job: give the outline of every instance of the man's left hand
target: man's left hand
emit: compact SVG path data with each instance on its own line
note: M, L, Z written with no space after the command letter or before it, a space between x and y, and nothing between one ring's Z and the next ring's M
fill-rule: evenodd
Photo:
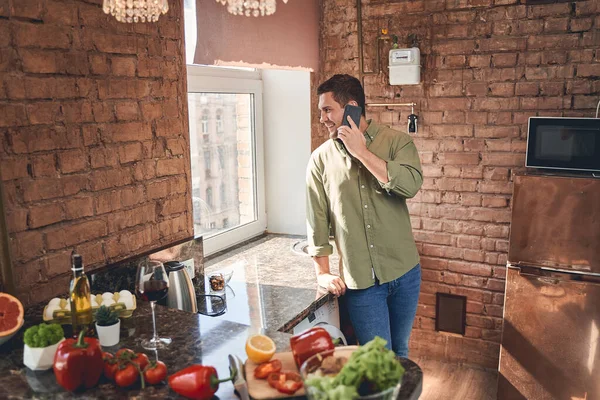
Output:
M349 124L350 122L350 127L343 125L337 129L338 133L338 137L342 140L348 151L354 157L358 158L367 150L366 143L366 139L363 133L359 129L354 122L350 116L347 116Z

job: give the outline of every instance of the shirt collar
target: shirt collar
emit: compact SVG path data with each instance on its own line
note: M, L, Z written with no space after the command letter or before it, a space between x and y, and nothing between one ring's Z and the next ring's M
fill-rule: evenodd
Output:
M380 130L380 126L371 119L367 120L368 126L365 132L365 137L369 138L372 142L378 134Z

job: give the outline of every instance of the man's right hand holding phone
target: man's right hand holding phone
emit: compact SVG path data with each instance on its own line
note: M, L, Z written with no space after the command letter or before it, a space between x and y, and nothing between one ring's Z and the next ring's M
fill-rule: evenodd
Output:
M351 118L348 115L348 121L350 126L343 125L338 128L338 136L343 142L347 150L350 154L356 158L360 158L364 151L367 151L366 140L365 136Z

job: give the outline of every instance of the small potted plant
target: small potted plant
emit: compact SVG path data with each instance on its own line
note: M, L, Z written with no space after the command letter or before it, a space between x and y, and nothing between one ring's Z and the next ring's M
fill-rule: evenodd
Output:
M96 311L96 328L101 346L107 347L116 345L120 339L120 321L117 312L103 305Z
M26 366L32 370L46 370L52 367L55 354L59 344L64 340L64 332L60 324L47 324L43 323L27 329L24 334L24 344L23 361Z

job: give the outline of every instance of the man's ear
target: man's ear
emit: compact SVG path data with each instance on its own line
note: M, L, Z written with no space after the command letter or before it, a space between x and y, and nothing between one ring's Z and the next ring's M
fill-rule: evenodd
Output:
M354 106L358 106L358 103L354 100L352 100L347 103Z

